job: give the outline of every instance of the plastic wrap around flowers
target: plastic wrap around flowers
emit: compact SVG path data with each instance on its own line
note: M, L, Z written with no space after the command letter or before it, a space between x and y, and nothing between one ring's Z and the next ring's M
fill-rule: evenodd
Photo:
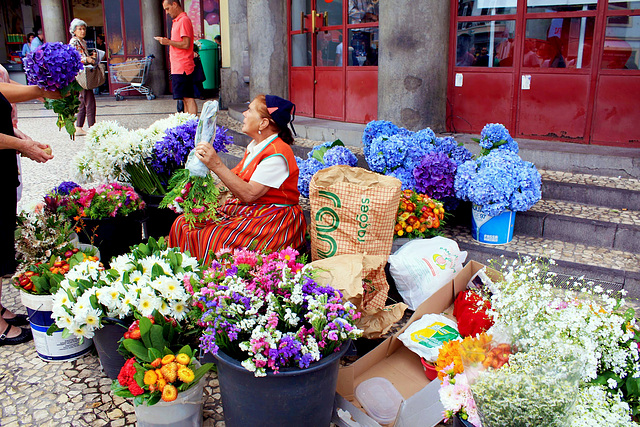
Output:
M74 121L80 105L78 95L82 89L75 80L76 75L83 69L80 55L74 47L60 42L43 44L34 51L27 54L23 60L23 65L28 83L49 91L59 90L63 98L55 100L45 99L45 107L52 110L58 114L57 126L60 130L63 126L73 139L75 132L75 126Z
M489 154L474 160L469 160L458 167L455 180L455 188L457 197L464 200L468 200L481 207L482 212L487 215L496 216L507 210L518 211L526 211L541 199L541 176L533 164L523 160L515 153L509 150L492 150Z
M312 363L337 351L344 342L361 336L362 331L354 327L354 322L359 316L354 305L348 302L343 303L341 293L333 288L320 286L313 279L313 269L296 262L298 252L290 248L268 254L241 249L219 251L212 263L211 268L205 271L200 290L195 296L204 306L202 320L206 327L201 343L201 349L217 354L219 350L240 361L244 367L258 376L265 376L268 370L276 373L281 368L290 367L307 368Z
M177 212L183 212L186 222L193 228L197 222L208 222L217 220L216 209L218 205L219 191L209 170L200 160L195 157L195 148L189 153L184 169L176 170L169 181L169 191L162 200L160 207L168 207ZM196 132L195 144L201 141L209 141L217 152L226 151L226 145L233 141L226 138L216 138L216 123L218 108L218 101L210 101L204 104Z
M326 142L313 148L307 155L307 159L303 159L296 156L296 160L299 170L298 190L305 197L309 197L309 187L310 181L314 174L320 170L337 165L348 165L354 167L358 165L358 158L339 140L331 142Z

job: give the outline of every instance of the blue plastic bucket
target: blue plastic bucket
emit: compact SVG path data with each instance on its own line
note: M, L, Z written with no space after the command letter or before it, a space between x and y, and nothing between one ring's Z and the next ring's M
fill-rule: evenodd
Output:
M472 236L476 241L487 244L505 244L511 242L513 235L516 213L510 210L506 210L501 214L497 216L492 216L482 213L480 206L472 205Z
M25 292L21 292L22 303L26 306L32 331L36 351L39 357L46 361L51 361L62 362L74 360L84 355L90 351L92 344L92 339L84 339L82 343L74 336L63 338L62 331L55 332L50 336L46 333L48 329L54 322L51 317L52 313L52 301L53 297L50 295L33 295Z

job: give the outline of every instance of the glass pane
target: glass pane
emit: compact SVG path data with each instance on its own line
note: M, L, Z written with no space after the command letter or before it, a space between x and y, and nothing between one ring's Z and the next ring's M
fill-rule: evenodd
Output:
M516 5L517 1L515 0L458 0L458 16L481 16L492 15L515 14L517 9Z
M610 0L609 3L609 9L612 10L623 10L640 9L640 1L616 1Z
M595 18L591 17L586 18L560 18L527 20L526 27L525 52L523 56L523 65L529 67L554 68L590 68Z
M342 30L333 30L324 32L322 31L317 34L317 49L316 66L342 66L342 54L343 50L342 35Z
M304 13L306 15L311 13L311 0L293 0L291 3L291 31L299 31L301 28L301 13Z
M616 16L614 17L609 17L606 30L602 66L603 68L612 69L640 69L640 16Z
M143 47L141 30L140 9L140 4L138 0L124 0L125 18L126 50L128 55L143 55Z
M350 24L361 23L376 22L378 21L379 7L379 0L349 0L349 4L348 11Z
M571 11L596 10L598 0L527 0L528 9L527 10L528 13L548 12Z
M511 67L513 64L515 21L510 20L508 21L495 21L463 22L458 24L456 63L457 66L501 67Z
M348 56L348 66L378 66L378 42L379 40L377 28L369 28L367 29L357 29L349 30L349 46L347 54Z
M113 55L120 55L124 54L124 50L122 34L121 14L120 1L106 1L104 3L106 30L107 44L109 52Z
M291 36L291 44L292 62L292 66L296 67L305 66L311 66L311 36L308 32L303 34L296 34Z
M343 3L342 0L332 0L330 3L323 0L317 2L317 11L321 14L327 11L327 25L329 26L342 25L343 21L342 16L343 16L342 7Z

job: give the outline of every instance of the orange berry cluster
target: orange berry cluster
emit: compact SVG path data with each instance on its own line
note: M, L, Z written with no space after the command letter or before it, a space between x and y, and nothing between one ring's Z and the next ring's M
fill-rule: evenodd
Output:
M431 237L440 234L436 231L443 223L445 212L442 202L433 199L424 194L417 193L412 190L404 190L401 196L396 223L394 230L396 236L400 237L419 238Z

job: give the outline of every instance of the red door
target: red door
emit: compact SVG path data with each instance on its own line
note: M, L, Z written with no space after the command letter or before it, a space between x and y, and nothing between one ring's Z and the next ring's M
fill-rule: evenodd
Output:
M354 15L354 6L349 1L350 7L342 0L292 0L290 4L289 47L290 62L289 77L290 98L296 105L298 115L332 120L365 123L377 117L377 4L370 0L361 0L361 10L371 5L371 11L364 20L365 12L358 16Z

